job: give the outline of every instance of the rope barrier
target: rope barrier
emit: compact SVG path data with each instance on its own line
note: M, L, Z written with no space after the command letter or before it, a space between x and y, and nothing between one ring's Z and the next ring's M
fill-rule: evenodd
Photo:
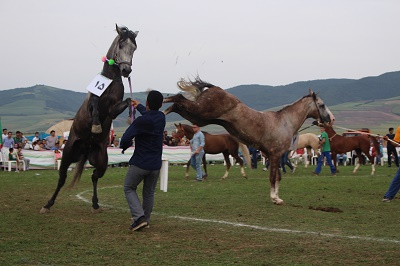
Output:
M358 133L371 136L376 137L384 138L382 136L375 134L370 133L357 130L350 129L338 126L331 126L333 127L345 130L356 133ZM397 142L393 140L388 138L389 139L384 139L391 142L394 144L399 145L400 145L400 143Z

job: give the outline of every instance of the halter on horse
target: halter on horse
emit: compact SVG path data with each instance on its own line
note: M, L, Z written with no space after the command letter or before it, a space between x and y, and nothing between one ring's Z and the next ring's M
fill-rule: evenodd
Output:
M135 38L139 32L132 32L128 28L116 26L117 35L107 53L107 58L113 59L117 64L111 65L104 61L102 75L112 80L109 86L100 97L89 92L81 107L77 112L73 122L68 140L63 152L57 187L53 195L46 205L41 209L40 213L45 213L49 211L50 207L54 205L57 195L65 183L67 176L67 170L72 163L76 163L76 166L71 186L73 186L79 181L86 161L89 160L89 163L95 167L92 174L93 191L92 204L93 210L99 210L97 194L97 185L98 179L104 175L108 166L107 146L109 139L109 133L112 121L130 105L131 100L129 97L123 102L124 88L121 76L127 77L131 73L132 57L137 47Z
M205 144L204 149L205 153L203 157L203 164L207 177L207 169L206 165L205 154L214 154L223 153L224 158L226 163L226 171L222 179L227 179L231 165L229 158L229 154L240 164L241 168L241 173L243 177L247 178L246 174L244 170L244 163L242 158L238 154L238 150L240 146L242 152L245 157L247 162L251 162L249 152L247 146L242 143L238 142L234 137L229 134L220 134L216 135L203 132L205 139ZM176 130L178 136L186 136L190 141L194 135L194 131L191 125L183 124L175 124ZM188 178L190 174L188 174L190 167L190 159L187 164L186 173L185 177Z
M331 121L332 114L321 99L311 90L308 95L303 97L294 103L285 107L281 110L276 112L261 112L251 109L234 96L228 93L222 89L209 83L203 82L199 77L194 82L182 80L178 83L178 87L182 90L190 94L196 100L192 101L187 99L181 93L164 99L165 103L171 102L175 103L165 110L164 113L176 112L189 121L200 126L204 126L210 124L217 124L222 126L232 135L244 143L252 146L268 154L271 162L270 170L270 196L273 202L277 204L283 204L283 200L279 198L279 187L281 179L281 174L279 170L279 161L282 154L289 149L293 137L307 118L314 118L323 121Z

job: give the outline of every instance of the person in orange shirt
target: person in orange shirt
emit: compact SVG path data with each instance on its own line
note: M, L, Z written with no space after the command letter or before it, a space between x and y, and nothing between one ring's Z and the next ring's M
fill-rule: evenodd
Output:
M400 189L400 167L398 167L398 169L393 179L392 180L390 185L382 200L382 202L389 202L394 199L394 198ZM399 126L396 131L396 133L394 139L393 138L394 144L392 141L393 146L400 146L400 126ZM385 135L384 139L388 141L390 141Z

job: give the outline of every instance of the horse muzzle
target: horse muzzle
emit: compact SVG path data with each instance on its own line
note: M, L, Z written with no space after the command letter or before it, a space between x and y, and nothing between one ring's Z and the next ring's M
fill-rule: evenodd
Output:
M124 65L120 65L120 67L121 75L125 77L125 78L129 76L129 75L132 71L131 67L127 65L123 64Z

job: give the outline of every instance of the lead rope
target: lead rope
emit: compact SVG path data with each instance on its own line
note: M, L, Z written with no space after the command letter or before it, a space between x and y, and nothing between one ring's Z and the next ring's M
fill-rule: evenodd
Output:
M131 115L130 119L132 124L135 119L135 115L136 111L133 105L131 105ZM129 75L128 80L128 81L130 89L130 95L131 99L133 98L132 87L131 82L131 78Z

